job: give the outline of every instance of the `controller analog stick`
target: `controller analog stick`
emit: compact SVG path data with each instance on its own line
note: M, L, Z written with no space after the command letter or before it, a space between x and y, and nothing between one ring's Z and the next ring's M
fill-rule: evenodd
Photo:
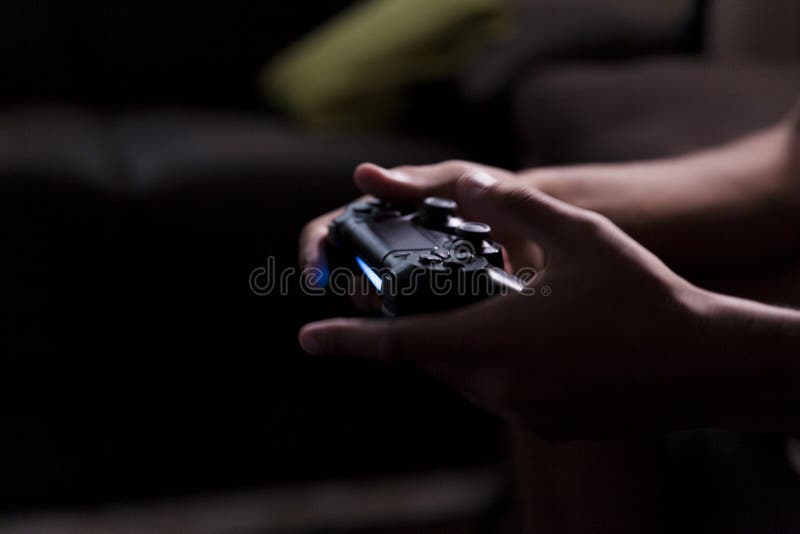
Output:
M428 197L424 199L421 208L421 219L424 224L437 226L447 224L449 217L455 214L457 206L455 200L437 197Z
M475 246L479 248L484 240L490 239L491 229L489 225L479 222L465 221L458 226L455 233L460 237L466 240Z

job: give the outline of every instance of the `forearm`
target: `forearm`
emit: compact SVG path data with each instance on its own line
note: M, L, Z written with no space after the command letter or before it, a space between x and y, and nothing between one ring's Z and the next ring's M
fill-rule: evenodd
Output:
M800 245L800 195L797 159L800 133L789 119L777 126L725 146L675 158L634 163L535 169L520 173L535 186L567 202L602 213L671 264L694 267L744 262L782 254Z
M705 362L699 370L704 391L699 392L706 400L704 408L708 414L717 414L719 425L737 429L763 431L800 431L800 311L765 305L752 301L730 297L699 290L690 300L689 306L699 319L697 330L689 341L699 361Z

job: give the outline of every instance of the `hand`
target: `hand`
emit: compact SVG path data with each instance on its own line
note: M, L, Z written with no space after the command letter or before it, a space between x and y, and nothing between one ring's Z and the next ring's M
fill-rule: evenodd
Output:
M448 161L432 165L422 166L402 166L391 169L385 169L370 163L359 165L354 172L354 180L359 189L366 194L392 201L419 201L428 196L453 197L455 183L459 176L472 171L482 171L498 178L509 178L514 174L501 169L463 161ZM309 268L326 269L325 244L329 225L334 218L344 211L342 207L316 218L308 223L301 232L299 244L299 264L301 268Z
M428 196L453 197L456 180L459 176L472 171L482 171L499 178L507 179L513 176L512 172L471 162L453 160L432 165L422 166L402 166L391 169L386 169L370 163L365 163L357 167L354 174L354 182L364 193L387 200L400 201L419 201ZM339 208L315 218L304 227L300 234L298 263L302 269L314 269L324 273L327 269L325 242L330 224L335 217L342 213L344 208ZM376 313L380 310L380 301L368 284L369 294L358 292L351 297L356 307L364 311ZM318 277L314 280L325 280Z
M465 216L490 223L516 269L536 261L538 245L543 246L549 259L535 296L512 295L490 299L455 311L395 319L333 319L307 325L300 332L300 343L308 353L319 355L357 356L413 364L436 376L484 408L551 437L589 436L676 425L696 409L700 399L689 392L705 392L697 383L713 365L705 359L696 309L702 293L669 270L662 262L602 216L561 202L507 176L494 177L478 169L453 168L440 174L434 187L414 189L413 194L447 194L456 198ZM543 297L541 290L546 283L552 294Z

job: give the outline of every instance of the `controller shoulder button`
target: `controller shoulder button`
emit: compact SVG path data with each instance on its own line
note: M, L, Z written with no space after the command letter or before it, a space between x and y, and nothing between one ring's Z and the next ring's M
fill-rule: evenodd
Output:
M373 207L367 203L363 203L359 202L360 203L355 203L351 205L351 208L354 213L363 214L367 214L373 212Z
M445 267L447 267L454 270L461 270L465 268L465 263L466 262L455 259L450 259L444 262Z
M378 211L374 216L376 221L386 220L387 219L401 217L401 212L397 210L388 210L386 211Z
M433 254L421 254L419 258L420 263L424 265L434 265L439 264L443 262L443 258L437 255Z

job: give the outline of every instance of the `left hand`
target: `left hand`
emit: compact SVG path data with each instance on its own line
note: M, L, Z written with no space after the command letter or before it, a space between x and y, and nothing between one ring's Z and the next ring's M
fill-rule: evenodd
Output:
M357 356L395 362L409 362L436 376L484 408L553 438L616 434L627 431L684 424L691 414L701 413L698 382L709 378L714 365L703 351L703 332L700 327L703 292L671 272L661 261L602 216L559 201L517 180L496 178L477 169L463 174L455 184L455 196L465 217L489 223L506 248L513 270L535 263L541 245L548 256L544 275L535 279L538 291L534 297L517 294L494 298L453 311L392 319L332 319L305 325L298 336L304 349L313 355ZM545 284L552 294L541 294Z

